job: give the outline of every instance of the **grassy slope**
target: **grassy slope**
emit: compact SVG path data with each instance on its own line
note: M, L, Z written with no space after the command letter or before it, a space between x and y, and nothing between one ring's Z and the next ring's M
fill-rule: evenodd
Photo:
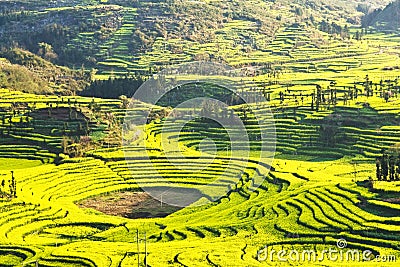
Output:
M52 93L62 95L71 95L85 87L89 78L83 73L69 69L69 68L55 65L48 61L26 50L17 48L0 52L0 75L2 88L7 88L24 92L41 94Z

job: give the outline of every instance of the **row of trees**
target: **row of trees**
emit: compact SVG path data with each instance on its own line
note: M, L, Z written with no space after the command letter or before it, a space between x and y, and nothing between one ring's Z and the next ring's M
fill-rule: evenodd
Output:
M362 94L368 97L375 95L384 99L387 103L391 97L396 97L400 93L400 89L397 85L397 78L393 81L386 81L386 86L383 80L380 81L378 89L378 84L374 84L369 78L367 74L362 84L362 88L359 88L355 83L353 87L343 87L339 89L335 82L331 82L330 86L325 89L323 89L320 85L316 85L316 89L314 93L311 93L312 99L311 105L311 109L314 110L319 111L320 106L323 104L335 105L338 103L339 99L344 101L344 104L346 104L348 100L353 100L358 98L358 96ZM285 94L281 93L279 97L281 102L285 101ZM340 98L338 96L340 92ZM301 94L300 97L304 97Z

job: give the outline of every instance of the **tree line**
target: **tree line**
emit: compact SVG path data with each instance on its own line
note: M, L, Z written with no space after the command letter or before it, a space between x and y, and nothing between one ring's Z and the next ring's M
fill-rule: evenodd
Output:
M110 77L108 80L95 80L81 92L79 94L82 96L93 97L118 99L122 94L128 97L132 97L136 91L143 83L145 78L138 75L139 76L128 77L115 79Z

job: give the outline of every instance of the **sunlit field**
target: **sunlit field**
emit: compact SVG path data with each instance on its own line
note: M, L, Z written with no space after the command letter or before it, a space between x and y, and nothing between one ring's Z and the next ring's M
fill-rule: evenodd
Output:
M382 30L384 18L377 16L374 26L361 27L365 2L338 1L335 5L311 1L288 4L284 1L157 1L90 0L86 1L35 1L12 1L0 11L1 44L0 59L0 266L84 266L89 267L174 266L397 266L400 256L400 38L398 29ZM229 66L229 72L204 70L198 75L192 74L193 62L213 64L216 69ZM142 83L150 88L144 95L150 99L163 93L160 86L173 84L172 89L153 102L136 97ZM371 0L367 11L384 4ZM219 83L224 77L232 87L225 88ZM194 99L198 105L180 105ZM113 91L125 93L114 97ZM17 30L11 22L20 23ZM186 66L183 71L173 66ZM330 28L324 29L326 19Z

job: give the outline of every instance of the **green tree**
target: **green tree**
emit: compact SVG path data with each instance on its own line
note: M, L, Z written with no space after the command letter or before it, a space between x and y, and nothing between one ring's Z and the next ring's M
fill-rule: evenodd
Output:
M11 171L11 181L9 181L9 183L10 195L15 198L17 197L16 192L17 192L16 185L16 181L14 175L14 171Z
M355 39L359 41L360 39L361 41L360 33L358 30L355 34Z
M389 169L389 177L390 181L394 181L395 179L395 170L396 162L396 158L394 154L391 154L389 157L389 163L388 161Z
M368 73L365 78L364 84L365 94L367 97L372 96L372 83L369 79Z
M382 180L387 180L389 173L389 165L388 156L385 152L382 157L381 165L382 167Z
M315 103L316 111L319 111L320 103L321 105L322 95L322 87L319 85L316 86L317 93L316 91L316 96Z
M378 157L376 160L376 177L378 181L381 181L382 179L381 162L381 157Z

